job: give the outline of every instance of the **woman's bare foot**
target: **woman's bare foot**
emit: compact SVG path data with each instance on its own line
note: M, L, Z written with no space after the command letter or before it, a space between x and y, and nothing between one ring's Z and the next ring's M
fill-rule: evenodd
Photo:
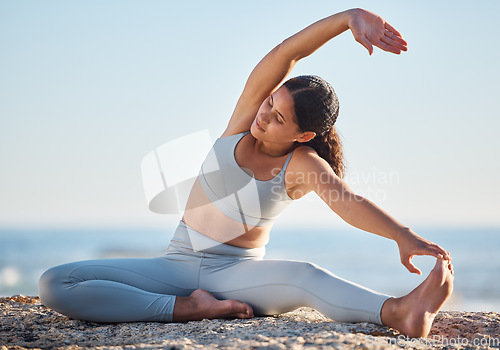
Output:
M383 324L396 329L402 333L410 337L426 337L429 333L434 319L437 313L444 303L451 295L453 288L453 268L449 260L437 259L436 265L425 280L415 289L408 294L400 298L396 298L388 299L383 306L381 314Z
M239 318L246 319L254 317L253 310L249 305L237 300L218 300L208 292L202 289L197 289L188 297L176 297L173 315L173 322L182 322L206 319L225 318Z

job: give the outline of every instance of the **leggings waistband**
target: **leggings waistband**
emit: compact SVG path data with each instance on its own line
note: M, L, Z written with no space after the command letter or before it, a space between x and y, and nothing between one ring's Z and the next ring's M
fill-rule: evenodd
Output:
M171 241L170 245L178 249L201 253L229 256L256 258L260 259L264 257L266 251L265 247L255 248L244 248L222 243L215 240L195 230L184 222L181 219Z

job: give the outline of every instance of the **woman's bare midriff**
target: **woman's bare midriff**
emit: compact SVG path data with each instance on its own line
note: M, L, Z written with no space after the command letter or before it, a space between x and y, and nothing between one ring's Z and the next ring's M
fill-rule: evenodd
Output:
M191 191L182 220L188 225L195 230L219 242L245 248L256 248L264 246L268 243L271 226L248 226L229 217L219 210L208 198L204 192L198 180L196 180Z

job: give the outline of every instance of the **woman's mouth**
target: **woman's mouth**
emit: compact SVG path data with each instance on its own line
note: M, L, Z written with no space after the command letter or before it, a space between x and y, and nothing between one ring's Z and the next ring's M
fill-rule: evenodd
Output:
M255 122L257 129L261 131L265 131L259 124L257 119L256 118Z

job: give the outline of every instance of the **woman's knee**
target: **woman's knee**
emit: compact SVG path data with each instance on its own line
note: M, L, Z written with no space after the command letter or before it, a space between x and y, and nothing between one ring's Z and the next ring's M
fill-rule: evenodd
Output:
M322 268L317 265L313 263L307 262L300 262L300 264L295 268L294 275L297 280L300 280L302 283L311 279L315 279L315 278L318 274L322 274Z
M44 305L52 308L57 302L59 300L65 284L68 283L68 277L67 270L64 265L60 265L52 268L44 272L40 278L38 284L38 290L40 299Z
M284 260L264 260L260 263L254 265L259 269L254 270L254 269L249 270L256 279L257 284L261 283L262 281L273 284L274 283L285 285L292 285L303 286L305 280L315 279L315 276L322 271L322 268L313 263L300 261Z

